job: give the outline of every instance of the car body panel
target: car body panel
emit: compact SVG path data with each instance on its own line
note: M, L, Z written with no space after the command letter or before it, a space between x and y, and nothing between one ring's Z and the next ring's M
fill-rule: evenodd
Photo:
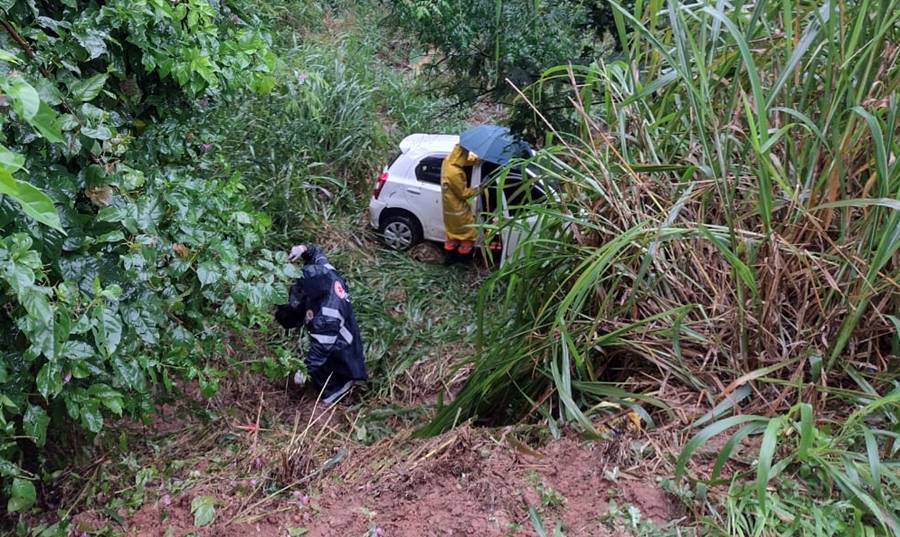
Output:
M439 242L445 241L442 206L442 194L439 182L428 182L417 179L417 168L424 159L431 157L444 159L458 142L459 137L455 135L413 134L403 139L399 145L401 153L385 170L388 174L388 178L382 189L378 199L371 197L369 208L370 226L379 230L384 211L397 209L411 213L421 225L424 240ZM512 226L506 226L501 234L503 246L502 259L506 260L523 236L523 230ZM482 166L478 163L472 170L470 185L477 188L482 182ZM477 196L470 202L479 223L483 212L482 196ZM510 218L505 195L501 193L500 200L504 218ZM528 217L529 224L536 222L536 217ZM433 169L429 179L435 180Z

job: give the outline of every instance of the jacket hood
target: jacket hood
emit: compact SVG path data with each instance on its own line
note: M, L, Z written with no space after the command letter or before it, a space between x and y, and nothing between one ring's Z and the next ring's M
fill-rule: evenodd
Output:
M447 157L447 162L452 165L460 167L464 167L472 165L474 160L471 156L469 151L460 146L458 143Z
M331 271L323 266L319 265L308 265L303 268L303 276L299 282L302 286L303 294L304 309L315 309L328 297L332 290L334 283L334 277Z

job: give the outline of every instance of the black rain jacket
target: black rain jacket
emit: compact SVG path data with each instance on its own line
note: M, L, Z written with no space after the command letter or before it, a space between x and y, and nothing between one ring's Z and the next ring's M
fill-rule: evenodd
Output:
M294 283L289 291L289 304L277 306L276 319L282 326L288 329L306 326L310 339L310 347L305 362L310 376L320 389L326 385L325 396L350 381L363 381L367 378L362 340L344 280L318 247L310 244L302 257L304 262L303 276Z

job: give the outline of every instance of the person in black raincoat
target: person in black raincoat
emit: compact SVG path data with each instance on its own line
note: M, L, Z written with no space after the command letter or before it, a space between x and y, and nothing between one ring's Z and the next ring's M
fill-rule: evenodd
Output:
M275 315L277 320L284 328L289 329L305 326L309 335L310 347L305 361L309 376L318 389L322 390L325 404L333 404L349 392L355 383L367 380L362 340L344 280L320 249L313 245L300 245L292 248L290 260L302 258L304 262L303 275L291 286L288 304L277 306ZM294 378L296 384L304 385L307 377L298 371Z

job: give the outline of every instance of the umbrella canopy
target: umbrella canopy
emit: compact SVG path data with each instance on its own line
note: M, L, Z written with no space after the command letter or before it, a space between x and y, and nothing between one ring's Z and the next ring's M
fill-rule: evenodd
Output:
M460 146L474 153L482 160L502 165L519 156L526 156L530 149L530 145L523 141L517 140L507 128L494 125L482 125L463 132L460 136Z

